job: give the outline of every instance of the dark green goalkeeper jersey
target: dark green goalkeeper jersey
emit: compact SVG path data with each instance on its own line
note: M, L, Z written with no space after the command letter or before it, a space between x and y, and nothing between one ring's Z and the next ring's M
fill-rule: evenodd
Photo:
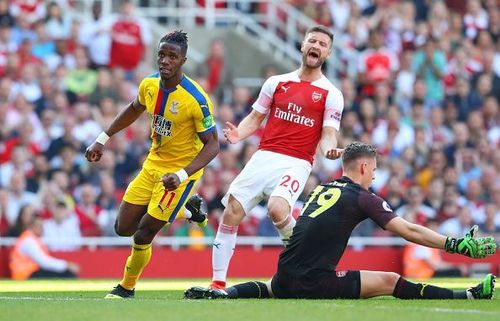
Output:
M279 257L278 270L293 276L316 276L321 273L334 271L344 252L352 232L356 225L365 219L369 218L376 222L380 227L385 228L386 224L396 216L389 205L385 200L344 176L327 184L319 185L310 195L294 228L289 244Z

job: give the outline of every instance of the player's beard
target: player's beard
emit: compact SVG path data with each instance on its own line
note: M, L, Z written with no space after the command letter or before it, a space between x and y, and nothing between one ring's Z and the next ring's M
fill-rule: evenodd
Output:
M304 54L306 55L303 55L303 65L308 68L312 69L316 69L321 67L325 60L323 57L319 56L316 58L308 54Z

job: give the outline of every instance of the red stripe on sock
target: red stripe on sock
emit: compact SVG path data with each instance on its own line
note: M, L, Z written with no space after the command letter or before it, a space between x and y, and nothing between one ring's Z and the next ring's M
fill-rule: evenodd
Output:
M238 226L232 226L224 224L220 224L218 230L219 232L227 234L236 234L238 230Z
M225 281L213 280L211 283L210 288L213 289L220 289L225 290L226 286L226 282Z

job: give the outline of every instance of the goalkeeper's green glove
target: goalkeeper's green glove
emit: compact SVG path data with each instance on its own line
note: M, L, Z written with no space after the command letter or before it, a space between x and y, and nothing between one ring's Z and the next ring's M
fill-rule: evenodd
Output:
M445 245L445 250L450 253L457 253L473 258L482 258L486 257L495 253L497 246L493 237L489 236L486 237L474 238L474 235L478 229L478 225L474 225L467 234L463 238L459 238L447 237Z

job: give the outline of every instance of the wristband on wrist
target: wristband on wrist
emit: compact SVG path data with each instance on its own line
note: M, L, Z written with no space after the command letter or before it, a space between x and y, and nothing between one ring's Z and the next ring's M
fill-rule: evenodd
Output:
M105 145L105 143L109 140L110 136L108 136L104 131L100 133L96 139L96 142L100 144Z
M180 183L184 182L189 176L188 176L187 172L183 169L180 170L175 173L178 177L180 181Z
M445 244L445 248L446 252L451 253L456 253L457 251L458 239L456 238L451 237L447 237Z

